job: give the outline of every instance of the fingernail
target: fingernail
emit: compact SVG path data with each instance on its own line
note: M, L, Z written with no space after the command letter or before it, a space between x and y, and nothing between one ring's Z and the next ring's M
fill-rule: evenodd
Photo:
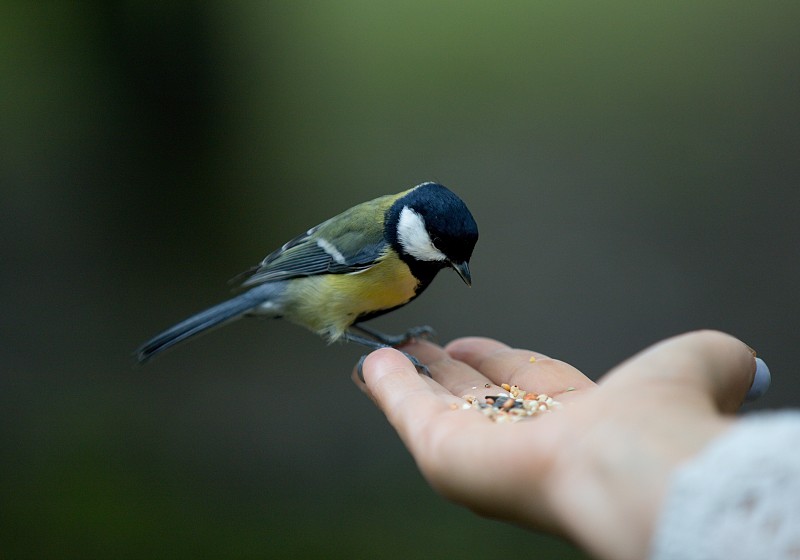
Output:
M756 400L763 396L767 391L770 385L771 379L771 375L768 367L764 361L760 358L755 358L756 366L756 370L752 384L748 392L745 397L745 402L751 402Z
M360 358L357 364L357 372L358 376L361 381L361 382L365 383L364 377L363 374L363 365L368 355L369 354L365 354L360 357Z

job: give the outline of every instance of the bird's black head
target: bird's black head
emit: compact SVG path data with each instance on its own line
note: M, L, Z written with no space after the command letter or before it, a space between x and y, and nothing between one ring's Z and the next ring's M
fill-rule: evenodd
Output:
M429 282L440 268L452 267L467 284L472 283L468 263L478 238L477 224L468 208L460 198L440 184L430 182L419 185L397 200L387 212L385 227L390 243L421 281Z

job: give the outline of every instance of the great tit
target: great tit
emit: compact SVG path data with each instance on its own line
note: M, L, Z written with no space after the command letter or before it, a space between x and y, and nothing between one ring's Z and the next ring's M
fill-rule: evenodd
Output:
M476 222L464 202L444 186L430 181L394 195L387 195L357 205L292 239L255 266L233 280L241 282L241 294L190 317L157 335L140 347L136 353L139 362L145 362L157 354L196 335L244 316L283 318L307 328L331 342L341 340L356 342L372 348L401 345L411 338L429 333L425 328L412 329L404 335L390 336L365 327L361 323L405 305L422 293L441 269L451 267L467 285L471 285L469 262L478 238Z

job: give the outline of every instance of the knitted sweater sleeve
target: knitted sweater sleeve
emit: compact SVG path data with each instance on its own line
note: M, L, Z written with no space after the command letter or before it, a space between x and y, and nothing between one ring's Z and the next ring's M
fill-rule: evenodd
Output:
M771 412L745 416L699 455L680 467L672 478L651 547L650 560L732 560L743 559L800 560L800 412Z

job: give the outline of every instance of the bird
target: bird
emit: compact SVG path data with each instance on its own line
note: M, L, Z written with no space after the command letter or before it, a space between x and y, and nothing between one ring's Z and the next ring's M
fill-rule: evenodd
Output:
M134 354L139 363L147 362L160 353L200 334L243 317L282 318L313 331L329 343L340 341L354 342L370 348L400 347L415 338L430 338L434 331L429 327L415 327L400 335L391 335L366 327L362 323L408 304L427 288L441 269L450 268L470 287L472 282L469 262L478 239L477 224L465 203L447 187L435 182L425 182L396 194L382 196L354 206L295 237L267 256L259 263L231 280L239 285L236 295L184 320L156 335L138 348ZM421 372L427 373L427 368L410 355L405 354Z

